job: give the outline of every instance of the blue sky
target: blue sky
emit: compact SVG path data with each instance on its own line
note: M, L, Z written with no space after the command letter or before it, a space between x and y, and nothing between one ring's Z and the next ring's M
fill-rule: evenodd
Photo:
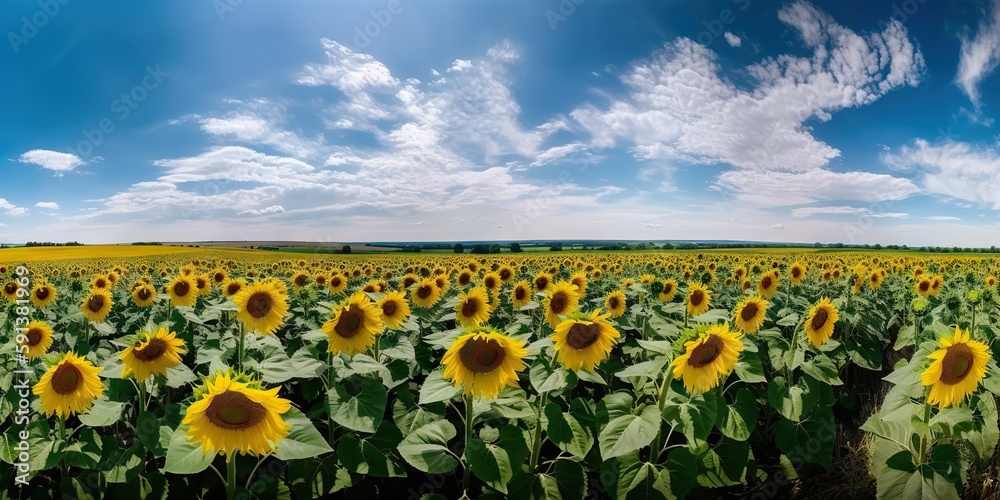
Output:
M369 241L519 239L701 239L988 246L1000 240L1000 142L995 118L1000 101L1000 1L765 2L756 0L622 2L578 0L315 2L190 1L162 2L9 1L0 17L6 42L0 47L0 169L0 243L32 240L100 242L272 239L316 241Z

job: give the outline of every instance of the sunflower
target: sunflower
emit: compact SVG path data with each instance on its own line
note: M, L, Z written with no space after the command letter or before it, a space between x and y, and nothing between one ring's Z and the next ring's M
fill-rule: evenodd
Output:
M134 289L131 295L134 303L140 307L147 307L152 305L156 298L157 294L154 288L150 285L142 284Z
M144 381L151 375L166 376L167 369L181 364L180 355L185 353L184 341L176 337L176 333L168 331L167 327L162 327L155 331L144 332L133 345L126 348L119 357L124 365L121 375L123 379L132 373L138 381Z
M927 297L931 294L932 284L931 280L927 278L921 278L915 286L916 292L922 297Z
M329 287L332 294L338 294L342 292L348 285L348 281L347 277L340 273L337 273L330 277L329 282Z
M88 411L96 399L100 396L105 388L98 375L103 368L93 366L89 361L71 352L67 352L58 363L52 366L44 373L39 381L33 388L32 392L40 398L43 409L47 416L55 414L64 419L76 414Z
M243 278L236 278L228 280L223 288L224 294L228 297L233 297L238 293L247 285L247 281Z
M196 290L198 295L205 295L211 292L212 282L210 278L204 275L198 275L194 277L195 285Z
M502 283L500 276L494 272L490 272L485 275L482 282L484 287L492 292L496 292L500 287Z
M291 281L294 291L298 291L302 288L308 285L310 281L310 277L307 271L298 271L293 274Z
M943 277L939 275L933 277L931 284L931 296L937 296L940 292L943 286Z
M113 303L110 292L105 289L95 289L85 298L81 308L84 316L89 320L96 323L101 323L106 319L113 305Z
M969 330L962 330L956 326L955 332L950 336L946 335L939 340L941 348L927 356L933 361L921 375L921 385L931 386L927 402L932 405L938 405L941 409L957 405L974 392L985 377L987 365L990 358L988 345L970 339Z
M167 292L170 297L171 306L178 306L193 307L197 302L198 295L196 282L189 276L180 275L167 285Z
M728 322L710 327L696 339L684 343L685 352L675 358L671 365L672 372L675 379L683 378L684 385L689 394L708 392L720 383L720 376L728 376L733 370L744 347L739 338L739 332L730 332Z
M57 293L56 288L44 281L37 284L34 288L31 295L31 301L37 308L44 308L56 300Z
M461 325L466 328L479 326L487 320L490 314L489 297L486 288L482 287L478 287L467 292L461 292L458 297L459 301L455 307L456 321Z
M92 288L96 290L106 290L111 288L113 284L106 276L99 275L94 277L91 282Z
M206 455L214 451L228 456L238 450L242 454L267 455L276 449L278 442L289 434L291 427L279 417L291 409L291 401L277 397L280 386L266 391L251 384L237 381L228 372L215 375L214 379L206 380L204 388L197 391L198 399L187 408L182 424L189 426L187 433L190 440L201 444L202 454Z
M386 327L390 329L400 329L401 325L409 318L411 311L403 292L394 291L390 291L376 303L376 307L381 310L381 318Z
M516 310L521 308L528 304L532 300L531 293L531 285L526 281L521 281L516 283L512 291L511 295L513 308Z
M462 287L464 287L470 283L471 283L474 277L474 273L468 270L464 270L459 273L457 280L458 284Z
M552 275L544 272L540 272L534 277L533 282L534 290L537 292L544 292L548 289L552 282Z
M464 334L458 337L442 358L442 363L445 367L444 378L452 383L455 387L462 386L465 394L488 399L495 398L505 386L516 386L518 379L517 372L527 367L522 358L529 353L522 342L490 329L478 329Z
M834 331L834 326L838 318L838 312L831 302L829 298L824 298L811 308L805 323L805 329L809 337L810 342L815 346L819 347L826 343L832 335Z
M225 283L228 279L228 275L224 269L218 268L213 272L212 276L212 280L213 284L217 285L221 285Z
M281 326L288 311L288 297L284 290L273 281L260 281L246 286L231 298L237 307L237 317L244 325L247 331L256 331L265 335L272 334Z
M621 317L625 312L627 304L625 294L619 290L615 290L608 294L605 300L604 306L608 313L609 317L614 318Z
M33 359L47 353L53 342L52 336L53 332L51 328L47 323L40 321L32 321L27 326L27 330L17 336L20 346L27 346L27 353L22 350L17 351L27 356L28 359Z
M501 280L505 283L511 281L515 275L514 271L511 267L507 265L503 265L498 269L498 274Z
M869 279L869 283L873 290L877 290L880 286L884 279L884 275L882 269L876 269L870 274Z
M742 300L736 307L734 311L734 322L736 326L745 333L750 334L756 333L762 326L765 318L769 302L756 295L751 295Z
M798 285L806 275L806 269L805 265L799 262L794 262L789 271L789 275L791 282L792 286Z
M860 294L863 288L865 281L861 276L857 276L854 281L852 288L852 294Z
M335 353L345 352L351 356L369 349L376 340L376 335L382 332L384 327L381 315L382 311L371 301L365 293L358 291L335 308L332 318L322 325L322 331L327 335L329 342L329 351Z
M411 291L411 302L418 307L425 308L432 308L441 298L442 294L442 290L438 287L434 278L425 278L418 283Z
M620 338L620 334L607 320L610 314L601 315L599 310L594 310L588 315L577 314L572 317L561 322L556 326L555 331L551 338L554 343L556 358L566 369L576 371L580 370L591 371L600 363L608 357L615 341Z
M543 304L545 308L546 321L554 328L563 321L559 316L569 314L577 310L580 295L576 286L569 282L561 281L550 287L550 292L543 300Z
M4 286L2 290L3 296L9 301L15 301L17 298L17 293L20 287L18 283L14 281L8 281Z
M778 286L778 281L772 273L765 273L758 282L757 294L766 299L770 299L776 294Z
M686 309L689 316L698 316L708 311L710 305L711 293L705 286L698 283L690 283L686 304Z
M663 281L663 288L658 295L659 299L665 302L672 302L676 294L677 288L677 281L671 278Z

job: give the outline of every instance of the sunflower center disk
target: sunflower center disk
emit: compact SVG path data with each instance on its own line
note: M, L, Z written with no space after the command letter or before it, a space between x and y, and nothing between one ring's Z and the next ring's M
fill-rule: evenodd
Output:
M247 310L249 314L255 318L263 318L269 313L272 307L273 303L271 296L266 293L256 293L250 297L247 303Z
M95 295L90 297L87 303L88 309L93 312L97 312L101 310L104 306L105 302L103 296Z
M691 295L690 302L692 306L696 306L700 305L703 301L704 295L701 290L695 290Z
M7 294L12 294L16 293L17 289L17 285L13 283L7 283L4 289Z
M142 300L146 300L150 297L150 293L148 289L144 288L138 292L138 297Z
M972 350L966 344L955 344L947 348L947 351L942 361L942 368L941 381L946 384L953 385L962 382L972 369L974 362L974 358Z
M306 284L307 276L303 275L297 275L295 279L295 284L301 287L305 285Z
M390 317L395 313L397 309L397 304L393 301L388 301L382 305L382 311L385 316Z
M186 282L178 282L174 287L174 293L178 296L183 296L187 295L190 290L190 285Z
M472 299L467 299L463 304L461 311L463 316L468 317L474 316L478 312L479 308L478 302Z
M753 319L757 314L758 310L758 306L754 303L747 303L741 311L740 316L743 321L749 321Z
M27 339L26 343L31 346L35 346L41 341L42 337L42 333L38 328L33 328L28 331L26 335L26 339Z
M361 327L363 324L363 316L357 311L348 309L342 312L335 328L336 333L343 338L351 338L360 333Z
M663 290L663 294L668 295L672 292L672 285L670 284L665 284Z
M58 367L52 377L52 388L56 393L61 395L72 394L78 387L82 380L82 374L76 366L70 363L64 363Z
M542 290L547 287L548 280L544 278L540 278L535 281L536 287L538 290Z
M711 364L721 353L723 345L721 340L717 336L713 335L703 343L695 347L688 359L688 364L695 368L699 368Z
M617 309L619 305L619 301L616 297L612 297L609 301L609 305L610 309Z
M35 294L36 298L40 300L44 300L49 297L50 293L48 289L49 288L42 288L37 290Z
M165 345L163 341L159 339L155 339L150 341L148 345L143 350L134 350L133 353L137 359L147 362L152 361L162 356L165 351Z
M816 311L811 321L811 325L814 330L818 330L824 326L828 318L828 314L826 309L821 308Z
M253 427L262 421L266 414L266 410L262 404L253 401L243 394L239 392L227 390L226 392L216 395L206 410L206 417L215 425L222 428L232 430L239 430Z
M569 345L576 349L583 349L595 343L599 337L600 327L596 324L591 324L587 325L580 323L575 323L569 330L567 334L566 340Z
M767 289L769 289L772 283L772 279L768 277L764 277L761 282L762 288Z
M525 296L526 292L523 288L519 288L515 290L515 298L518 300L523 300Z
M239 291L241 287L239 283L232 283L227 287L227 291L229 295L233 295Z
M225 275L221 273L216 273L213 278L216 283L220 283L225 279Z
M559 293L554 295L550 301L550 307L553 313L558 314L562 313L566 308L567 304L567 300L565 294Z
M431 287L427 285L422 285L424 286L419 287L417 291L417 295L422 299L426 299L431 295L432 291Z
M499 366L505 359L506 353L502 346L497 342L493 340L489 340L474 339L468 341L459 352L459 356L464 366L473 373L487 373L491 372Z

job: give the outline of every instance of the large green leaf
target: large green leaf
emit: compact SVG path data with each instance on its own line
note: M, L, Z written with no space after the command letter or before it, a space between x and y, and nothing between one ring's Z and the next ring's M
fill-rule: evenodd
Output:
M346 386L338 384L327 392L331 411L331 416L335 422L349 429L363 432L374 433L383 418L387 404L387 391L380 381L366 377L359 377L352 379L358 381L353 390L349 392Z
M412 466L424 472L438 474L448 472L454 469L458 463L449 450L447 443L456 436L457 432L453 424L446 420L438 420L424 425L418 428L404 438L397 448L402 457Z
M179 474L195 474L207 469L215 457L216 453L203 454L200 443L194 443L188 440L187 432L188 426L180 425L173 433L166 452L166 459L163 472Z
M473 473L492 488L507 494L507 484L513 476L512 464L506 451L499 446L485 442L478 438L473 438L467 445L465 452L465 458L469 463Z
M549 403L544 409L547 420L547 431L549 439L563 450L581 460L585 458L594 444L594 440L590 433L570 413L562 412L560 406L554 403Z
M420 388L419 399L419 405L425 405L438 402L448 401L461 394L461 387L455 387L450 381L443 379L443 369L439 369L430 373L426 378Z
M735 402L731 405L721 407L717 424L722 433L727 437L741 441L747 441L754 430L759 413L758 404L753 394L747 388L741 388L737 393Z
M397 458L392 456L391 451L396 449L404 437L391 421L384 420L374 434L369 436L358 436L354 434L348 434L341 437L337 447L337 453L345 467L352 472L377 477L394 477L405 476L405 469L396 462Z
M81 414L78 417L83 424L90 427L97 427L108 426L121 421L121 416L125 403L110 401L106 398L101 398L96 400L91 408L87 413Z
M778 376L771 380L768 387L768 400L772 407L779 411L785 417L796 422L804 420L815 405L818 396L808 382L806 377L801 377L793 387L787 387L785 378Z
M315 427L310 419L293 406L282 417L283 421L291 426L288 436L279 441L274 455L282 460L303 459L309 459L333 451L325 439Z
M624 455L638 450L650 444L660 429L661 420L660 413L656 406L646 406L639 415L628 414L619 416L613 419L604 427L599 436L599 443L601 454L604 460Z

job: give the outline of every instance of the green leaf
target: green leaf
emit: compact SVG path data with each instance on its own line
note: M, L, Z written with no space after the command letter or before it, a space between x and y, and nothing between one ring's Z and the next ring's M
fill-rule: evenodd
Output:
M793 461L802 462L817 463L829 469L832 462L834 446L836 439L836 426L831 409L826 408L812 413L809 418L801 422L794 422L783 419L778 421L775 430L775 442L779 450L786 455Z
M772 407L779 411L784 417L797 422L802 420L810 413L819 396L813 392L805 377L801 377L792 388L787 388L785 379L779 376L772 379L768 387L768 400Z
M567 383L566 379L567 371L561 368L549 369L542 360L536 360L531 366L529 374L530 383L539 394L560 390L566 387Z
M327 392L333 421L351 430L373 433L383 418L387 404L387 391L380 381L365 377L359 377L360 387L352 395L343 385L337 384Z
M166 452L166 459L163 472L179 474L196 474L208 468L216 456L216 453L203 454L200 443L193 443L188 440L187 433L188 427L182 424L173 433Z
M747 383L756 383L767 382L763 369L761 360L758 354L745 352L740 357L734 370L739 379Z
M678 426L688 441L689 446L696 446L706 440L714 427L718 417L718 409L719 403L716 391L710 391L706 393L690 396L676 392L672 388L668 393L668 402L664 408L662 415L663 420Z
M137 419L136 431L139 442L149 451L156 455L162 455L164 450L160 447L160 425L158 420L152 412L148 411L141 411Z
M594 444L594 439L590 434L570 413L562 412L560 406L554 403L550 403L545 406L544 411L548 422L546 430L551 441L562 449L580 460L585 458Z
M839 377L839 369L827 355L818 355L800 365L803 371L817 380L826 384L835 386L844 384Z
M439 369L430 373L426 378L420 388L419 399L420 406L434 403L448 401L458 396L461 392L461 388L455 386L449 381L443 378L443 369Z
M487 443L478 438L473 438L467 445L465 452L465 458L469 463L473 473L491 487L503 493L507 493L507 484L513 476L513 470L507 452L498 446Z
M179 388L191 383L195 382L199 379L192 370L183 363L167 369L167 377L166 385L171 388Z
M382 422L375 434L368 436L358 436L354 434L348 434L341 437L337 447L337 455L347 470L355 473L368 475L374 477L401 477L406 475L406 471L390 454L402 441L403 435L393 423L386 420Z
M661 418L658 409L654 406L646 406L639 415L628 414L619 416L611 420L599 434L599 443L601 454L604 460L624 455L649 445L660 429Z
M74 442L63 449L63 459L68 466L76 467L84 469L94 469L100 461L102 456L102 442L96 432L90 428L83 428L80 432Z
M699 447L697 454L701 455L697 482L703 486L712 487L732 486L744 483L746 478L746 468L750 454L750 444L743 441L724 440L713 449L704 444Z
M329 452L333 451L325 439L315 427L309 418L296 408L292 407L282 415L282 420L291 426L289 435L278 442L274 457L285 460L313 458Z
M453 424L446 420L439 420L424 425L405 437L397 448L402 457L412 466L421 471L434 474L441 474L451 471L458 465L458 461L452 456L447 446L447 442L455 437L457 433Z
M99 427L111 425L121 420L121 414L124 408L125 403L109 401L105 396L94 401L93 407L87 413L77 416L83 424L90 427Z
M616 373L615 376L622 379L626 379L636 377L649 378L655 380L663 374L664 368L668 361L666 357L659 357L652 360L638 363L630 366Z
M722 407L719 412L718 427L725 436L738 441L746 441L754 430L759 413L758 404L753 394L747 388L741 388L737 393L735 402L731 405Z

